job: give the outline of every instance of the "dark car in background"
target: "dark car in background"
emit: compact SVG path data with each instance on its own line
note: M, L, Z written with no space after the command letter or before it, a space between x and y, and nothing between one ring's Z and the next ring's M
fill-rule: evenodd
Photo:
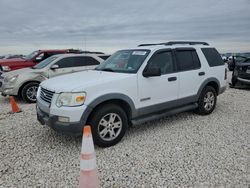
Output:
M228 63L228 67L230 71L233 71L232 76L231 85L229 86L233 87L236 87L240 85L250 85L250 57L238 56L233 56L232 60L229 62Z

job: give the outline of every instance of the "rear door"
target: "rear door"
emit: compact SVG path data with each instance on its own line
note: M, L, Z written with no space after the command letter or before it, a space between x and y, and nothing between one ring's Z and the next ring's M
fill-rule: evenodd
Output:
M104 61L100 59L96 60L98 59L95 58L91 56L78 56L80 57L75 57L74 60L74 67L72 67L72 71L74 72L78 72L79 71L93 69L98 65L99 65L101 61Z
M205 77L205 70L202 69L200 61L195 49L193 48L176 48L175 51L175 55L177 63L179 74L180 87L179 92L179 99L182 99L187 97L191 97L196 95L202 82Z
M55 63L54 64L54 65L58 65L58 68L53 70L50 69L49 72L49 76L50 78L56 76L65 74L70 73L74 72L73 71L73 69L75 61L75 57L66 57L62 59Z

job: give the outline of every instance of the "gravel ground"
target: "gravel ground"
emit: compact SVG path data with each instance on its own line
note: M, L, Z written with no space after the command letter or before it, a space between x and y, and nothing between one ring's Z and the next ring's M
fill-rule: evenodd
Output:
M107 149L96 148L97 161L102 187L219 187L250 187L250 90L228 89L223 95L219 96L217 107L210 116L199 116L189 112L147 123L136 127L130 128L123 140L117 145ZM0 187L77 187L79 174L79 158L81 143L81 139L58 134L46 126L40 125L36 120L35 106L18 101L18 103L24 112L16 114L9 114L10 107L8 98L0 97L0 171Z

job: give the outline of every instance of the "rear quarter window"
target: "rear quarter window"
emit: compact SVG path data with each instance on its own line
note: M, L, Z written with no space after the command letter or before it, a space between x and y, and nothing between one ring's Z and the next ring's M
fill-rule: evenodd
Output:
M224 63L220 55L216 49L214 48L201 48L202 51L210 67L219 66L220 66L224 65Z

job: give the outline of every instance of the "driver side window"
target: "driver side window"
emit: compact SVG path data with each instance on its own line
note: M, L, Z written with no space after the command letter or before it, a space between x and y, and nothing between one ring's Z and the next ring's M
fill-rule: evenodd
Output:
M174 64L173 60L172 53L171 51L162 51L160 52L155 52L157 53L153 55L149 61L149 67L160 68L161 72L162 75L172 73L175 71Z

